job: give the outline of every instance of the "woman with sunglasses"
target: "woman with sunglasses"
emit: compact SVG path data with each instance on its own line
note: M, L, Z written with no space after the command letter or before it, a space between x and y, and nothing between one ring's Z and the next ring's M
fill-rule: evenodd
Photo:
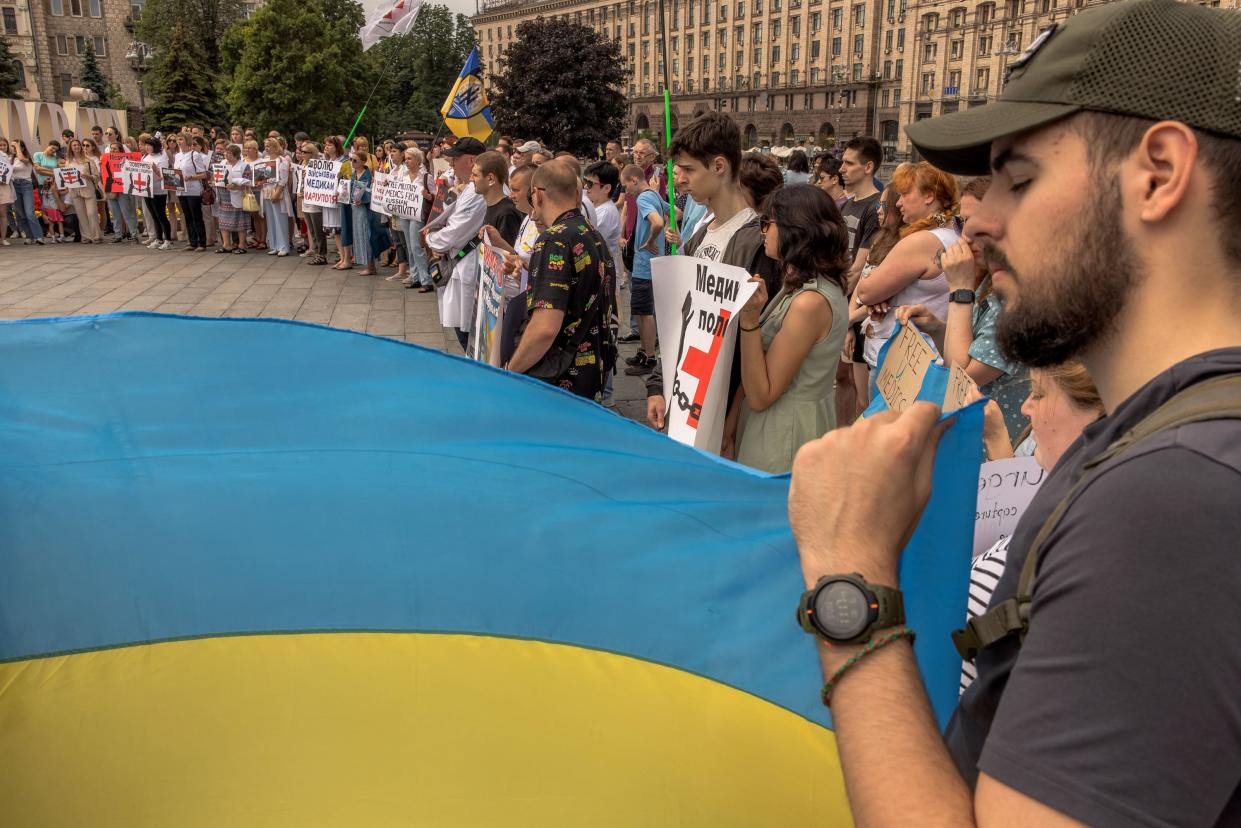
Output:
M758 288L737 316L742 385L726 421L722 454L746 465L774 473L788 472L799 447L835 428L834 379L848 325L848 314L844 291L849 260L848 234L838 209L827 194L808 184L777 189L765 202L761 227L766 255L779 262L782 284L769 305L767 286L761 276L752 278Z

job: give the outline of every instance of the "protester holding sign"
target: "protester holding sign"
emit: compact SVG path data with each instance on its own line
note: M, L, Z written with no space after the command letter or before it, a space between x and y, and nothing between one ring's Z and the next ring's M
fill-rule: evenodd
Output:
M722 454L752 467L776 473L789 471L798 448L835 427L834 379L848 325L848 313L844 294L850 260L847 230L833 200L820 189L807 185L780 188L765 204L762 225L766 255L779 263L784 283L769 305L766 285L761 277L754 277L759 287L737 317L742 382L735 405L726 422Z
M895 331L895 315L887 311L903 305L924 304L939 318L946 318L949 290L938 256L961 236L954 220L957 207L957 186L953 177L924 162L900 165L893 175L891 185L900 195L897 204L907 226L902 232L902 239L877 267L860 280L854 295L858 304L881 309L864 325L866 334L864 353L865 361L873 370L876 366L879 350Z
M372 231L371 224L377 220L370 209L374 174L371 168L368 144L358 138L354 145L354 152L351 161L351 210L352 250L354 261L363 268L362 275L376 275L375 254L371 244Z
M119 243L131 238L136 243L141 243L140 231L137 220L137 207L133 196L126 191L126 182L123 175L125 161L139 161L142 157L137 153L128 152L119 140L114 140L103 154L101 164L110 183L110 194L119 227L114 243Z
M330 173L316 165L310 177L310 189L312 193L327 189L326 177L330 175L333 180L331 186L331 198L323 197L323 220L325 235L335 239L337 258L332 267L339 270L346 261L346 252L343 247L342 232L342 215L344 211L338 200L337 194L341 180L343 165L343 142L339 136L329 135L324 138L322 145L323 159L331 165Z
M14 191L18 229L23 230L26 235L25 244L44 244L42 228L37 218L34 205L34 183L33 179L35 163L23 139L13 139L12 146L11 172Z
M254 166L256 173L256 185L260 183L259 171L270 170L270 175L262 180L262 200L267 226L267 237L268 254L286 258L292 250L289 235L289 217L292 213L289 159L283 154L279 139L269 138L265 140L266 164L260 163Z
M299 199L309 238L308 248L304 255L308 266L326 266L327 247L323 218L324 205L320 199L323 189L317 185L330 179L334 182L335 174L332 164L321 157L318 146L309 140L304 140L298 146L297 152L303 164L302 188ZM308 186L314 181L316 189L312 192Z
M409 185L414 194L409 213L394 217L395 229L404 235L409 268L409 277L403 284L406 288L420 287L422 293L429 292L434 289L430 278L426 250L421 241L421 233L424 217L434 196L433 179L425 169L423 152L415 146L408 146L402 153L403 162L394 172L395 181Z
M187 251L204 252L206 248L206 228L203 214L202 195L205 182L210 175L210 157L206 152L205 138L196 137L184 142L183 149L174 160L175 169L181 174L182 185L178 193L178 198L188 237Z
M149 135L143 141L144 152L143 161L150 169L150 196L146 198L144 214L154 226L155 239L147 246L152 249L171 250L172 230L167 213L167 192L163 186L162 171L169 166L169 161L165 153L161 139Z
M9 247L8 234L8 220L10 207L17 198L11 180L11 159L8 139L0 135L0 245Z
M249 186L249 176L247 165L242 159L238 145L230 143L225 150L226 182L227 199L220 199L218 223L221 235L221 246L215 253L245 254L246 250L246 235L251 226L250 214L243 209L243 200Z
M69 189L68 194L72 201L78 218L83 244L102 243L95 189L102 179L99 167L95 159L87 154L82 141L74 138L69 143L66 169L76 170L81 185Z

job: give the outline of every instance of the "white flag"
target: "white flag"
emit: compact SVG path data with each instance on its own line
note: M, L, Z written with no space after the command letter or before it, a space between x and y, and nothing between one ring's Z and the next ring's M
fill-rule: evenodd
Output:
M378 9L375 14L359 31L363 51L365 51L382 39L394 35L404 34L410 32L424 0L397 0Z

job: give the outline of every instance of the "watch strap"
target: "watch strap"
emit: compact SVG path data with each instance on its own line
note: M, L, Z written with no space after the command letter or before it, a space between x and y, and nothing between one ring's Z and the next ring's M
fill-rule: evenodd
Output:
M968 304L973 304L976 299L976 292L968 289L958 289L949 293L949 303Z
M879 630L895 627L902 626L906 623L903 594L899 589L867 583L868 588L872 591L878 604L876 621L871 631L872 635Z

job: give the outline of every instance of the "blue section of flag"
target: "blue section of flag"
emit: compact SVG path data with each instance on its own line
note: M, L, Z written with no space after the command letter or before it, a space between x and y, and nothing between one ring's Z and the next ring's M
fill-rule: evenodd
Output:
M0 654L3 660L170 638L252 632L365 629L474 632L563 642L638 656L714 678L828 725L814 644L794 623L794 608L803 586L786 512L788 477L761 474L699 452L546 384L394 340L280 320L209 320L142 314L0 323ZM978 455L982 409L964 409L941 445L931 509L905 555L902 580L919 659L943 722L955 701L959 664L947 635L964 614L977 468L959 458Z

